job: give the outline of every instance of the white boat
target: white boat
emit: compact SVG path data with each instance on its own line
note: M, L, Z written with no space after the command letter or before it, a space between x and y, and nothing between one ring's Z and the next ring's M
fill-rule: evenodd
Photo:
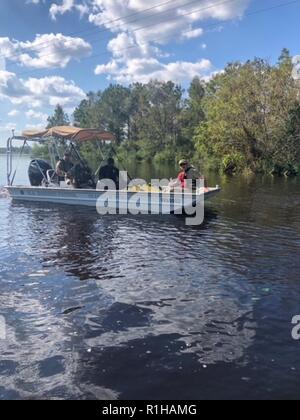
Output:
M72 127L58 127L40 132L28 131L20 137L13 136L7 142L7 178L8 184L6 188L13 201L17 201L37 203L50 203L62 205L85 206L97 208L99 213L126 214L178 214L187 213L198 205L204 204L204 200L210 199L220 192L220 188L199 188L194 191L165 191L161 189L153 188L125 188L119 191L99 189L99 183L92 188L76 188L69 186L64 182L53 183L51 177L54 172L52 168L43 174L41 185L14 185L15 171L13 173L12 150L14 140L23 141L23 148L30 141L48 144L54 167L55 163L54 155L59 156L56 145L58 140L68 142L68 147L72 149L80 161L86 164L80 156L76 147L78 143L89 140L98 142L99 146L105 142L113 142L112 134L102 131L81 129Z
M52 203L57 204L96 207L101 202L106 210L111 212L115 211L120 214L125 214L129 211L138 211L142 214L146 214L150 213L155 214L182 214L184 210L188 212L192 207L196 207L201 201L210 199L220 192L220 188L209 188L202 192L181 194L183 193L145 192L138 192L107 190L107 191L84 189L53 187L10 186L5 187L14 201L21 201L41 203Z

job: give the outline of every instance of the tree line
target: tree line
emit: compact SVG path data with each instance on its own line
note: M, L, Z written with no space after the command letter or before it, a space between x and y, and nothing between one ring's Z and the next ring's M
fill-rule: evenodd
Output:
M271 64L266 60L258 58L244 63L236 62L228 64L226 68L208 81L195 77L186 93L181 86L170 81L165 83L152 81L147 84L136 83L127 87L119 85L111 85L103 91L88 93L87 98L78 105L73 116L74 124L84 128L100 128L110 131L115 135L118 152L124 160L133 159L141 161L149 161L175 163L179 158L188 158L205 168L212 168L231 174L245 171L291 175L297 174L300 164L300 91L299 82L293 78L293 63L289 51L284 49L276 64ZM69 124L69 118L58 105L53 116L48 119L49 127L62 124ZM97 151L93 144L83 146L82 152L87 159L96 159Z
M23 150L23 153L27 155L30 155L32 152L32 148L29 146L25 146ZM20 153L21 148L19 147L13 147L12 150L12 152L16 154ZM5 147L0 147L0 154L6 154L7 152L7 148Z

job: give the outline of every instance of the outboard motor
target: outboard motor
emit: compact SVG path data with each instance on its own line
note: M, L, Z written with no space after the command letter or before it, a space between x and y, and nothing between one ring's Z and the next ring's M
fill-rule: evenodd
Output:
M36 160L32 160L29 166L28 173L29 178L31 186L41 186L43 180L47 180L47 172L48 170L52 170L52 168L49 163L43 160L39 159L34 159Z

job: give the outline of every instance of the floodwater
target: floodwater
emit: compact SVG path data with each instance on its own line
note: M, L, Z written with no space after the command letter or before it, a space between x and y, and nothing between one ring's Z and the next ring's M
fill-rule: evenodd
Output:
M292 339L292 318L300 313L300 179L259 178L210 179L212 184L220 183L223 192L207 206L205 224L199 227L186 227L183 219L171 216L163 217L99 217L95 211L65 207L13 204L2 194L0 201L0 324L5 324L7 331L0 330L0 399L276 399L298 399L300 395L300 342ZM4 157L0 157L0 185L5 183ZM26 179L27 160L21 162L20 182Z

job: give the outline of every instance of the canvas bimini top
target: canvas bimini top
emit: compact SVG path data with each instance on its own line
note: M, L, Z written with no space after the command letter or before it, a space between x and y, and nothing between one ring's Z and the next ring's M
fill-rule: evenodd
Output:
M17 169L17 167L13 173L13 145L14 141L23 141L23 146L20 150L20 158L22 155L27 142L49 143L48 145L52 162L52 166L54 166L54 155L59 156L56 149L56 143L60 140L64 140L70 142L71 146L79 157L79 154L74 145L76 143L81 143L89 141L93 141L98 142L98 146L101 151L101 143L107 142L111 143L115 141L115 138L113 134L104 130L98 129L85 129L77 127L67 126L58 126L50 129L32 130L27 130L23 132L21 136L15 136L14 130L12 136L7 141L7 185L12 186L14 181Z
M114 135L110 133L103 130L93 129L85 129L69 126L61 126L55 127L45 130L27 130L22 133L22 137L29 140L41 138L39 139L55 138L81 142L90 141L109 141L111 142L115 140Z

